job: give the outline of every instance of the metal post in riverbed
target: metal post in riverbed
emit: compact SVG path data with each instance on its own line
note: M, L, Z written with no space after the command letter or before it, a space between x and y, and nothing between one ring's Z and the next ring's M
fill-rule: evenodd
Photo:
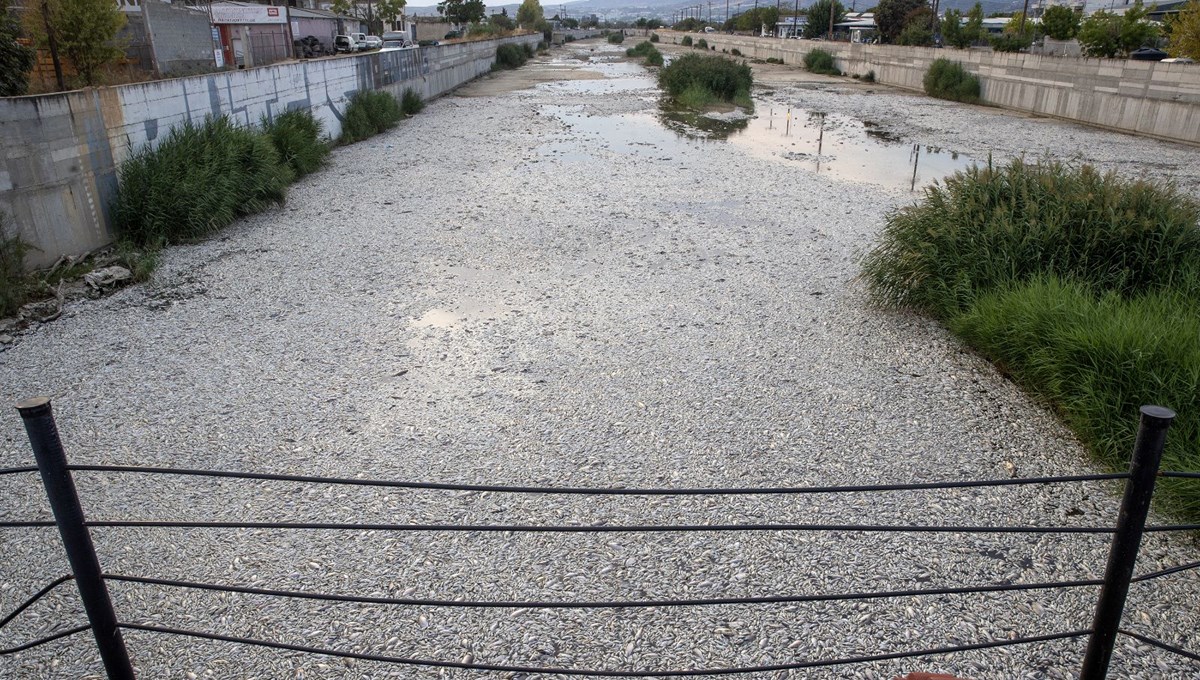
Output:
M1079 680L1104 680L1113 651L1151 500L1168 429L1176 414L1168 408L1147 405L1141 407L1140 425L1130 463L1130 478L1127 483L1096 612Z
M31 398L18 403L16 407L22 417L71 568L109 680L135 680L135 675L102 574L100 566L88 528L84 525L84 516L53 416L50 400L46 398Z

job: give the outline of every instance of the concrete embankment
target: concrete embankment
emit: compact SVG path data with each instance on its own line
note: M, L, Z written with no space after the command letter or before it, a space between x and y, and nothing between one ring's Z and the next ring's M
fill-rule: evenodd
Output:
M966 69L980 77L983 100L986 104L1174 141L1200 145L1200 65L1109 59L1088 59L982 51L857 44L736 36L714 33L701 36L717 51L736 49L748 58L775 58L798 66L810 50L819 48L833 53L838 68L848 74L866 74L873 71L877 82L913 90L923 90L922 80L932 61L942 57L961 62ZM677 44L685 34L663 30L663 39Z
M342 117L349 98L361 90L384 90L398 96L410 88L429 100L490 71L498 46L506 41L535 46L541 39L541 33L517 37L286 63L239 71L27 97L0 98L0 208L17 224L20 237L37 248L26 258L29 266L45 265L64 255L78 255L108 244L114 239L106 211L116 192L119 166L135 151L165 137L171 128L189 121L202 122L206 117L225 115L244 125L257 125L262 117L293 109L310 109L333 138L340 134Z

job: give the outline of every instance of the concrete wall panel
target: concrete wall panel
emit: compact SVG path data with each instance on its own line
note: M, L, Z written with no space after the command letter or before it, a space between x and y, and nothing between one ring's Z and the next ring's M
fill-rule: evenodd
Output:
M63 255L79 255L108 244L113 238L106 212L116 193L119 166L136 150L160 144L170 130L187 122L202 123L206 117L225 115L242 125L257 125L261 119L294 109L310 109L331 137L338 137L347 101L360 90L380 89L399 97L405 89L413 89L427 99L439 96L491 70L497 46L505 42L537 46L539 35L305 61L191 77L47 95L0 99L0 210L11 215L21 237L38 248L26 260L30 266L47 265Z

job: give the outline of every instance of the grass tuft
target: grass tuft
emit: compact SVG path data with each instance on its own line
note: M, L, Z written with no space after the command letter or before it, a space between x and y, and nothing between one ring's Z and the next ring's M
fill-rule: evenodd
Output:
M981 88L979 79L965 70L961 64L944 58L939 58L933 62L923 78L924 90L928 95L939 98L967 103L978 103L980 99Z
M394 127L404 116L401 106L392 95L383 91L364 91L355 94L347 105L340 142L346 144L366 139Z
M1124 469L1132 446L1140 404L1159 404L1176 410L1179 415L1169 437L1165 466L1189 471L1200 467L1200 203L1168 184L1126 179L1085 166L1015 161L1002 166L973 167L927 189L919 203L890 214L879 244L864 258L863 275L874 298L885 305L911 307L935 317L1056 409L1101 462L1114 469ZM1200 486L1166 483L1161 496L1166 508L1200 520Z
M496 53L495 67L498 69L515 69L525 65L530 56L521 45L514 43L508 43L498 46Z
M279 153L283 161L289 165L297 178L316 171L325 164L330 150L327 141L322 137L323 127L320 121L315 118L308 109L289 111L278 116L274 120L264 117L262 121L262 127Z
M804 57L803 61L805 69L813 73L837 76L841 75L840 70L836 67L833 54L825 50L817 48L809 51Z
M402 96L401 103L401 110L406 115L411 116L421 112L424 108L425 104L418 93L411 89L405 89Z
M13 316L26 301L30 292L29 278L24 268L25 255L33 248L14 233L10 235L6 215L0 212L0 317Z
M117 196L110 215L119 236L142 246L157 246L201 237L226 226L239 216L259 211L284 200L287 186L294 178L294 173L267 136L256 130L237 126L226 118L209 118L202 126L187 123L173 129L156 148L143 148L121 166Z
M659 84L669 95L684 105L693 108L702 108L718 101L736 103L743 105L751 104L749 93L753 81L750 67L718 56L689 53L675 59L659 73ZM702 100L705 104L697 106Z

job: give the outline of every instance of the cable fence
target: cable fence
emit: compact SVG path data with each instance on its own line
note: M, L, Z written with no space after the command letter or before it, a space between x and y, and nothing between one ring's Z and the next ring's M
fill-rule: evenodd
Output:
M122 636L124 630L254 646L284 651L419 667L522 674L605 677L725 676L833 667L1086 638L1088 642L1080 677L1085 680L1105 678L1117 636L1122 635L1193 661L1200 661L1200 654L1119 627L1129 586L1200 569L1200 561L1134 575L1137 554L1144 532L1194 531L1200 524L1145 526L1156 477L1200 478L1200 472L1158 470L1167 431L1175 413L1159 407L1143 406L1139 432L1128 473L983 480L823 486L704 488L606 488L464 484L118 465L72 465L67 462L48 399L33 399L18 404L38 465L0 469L0 476L40 473L55 520L12 520L0 522L3 529L57 526L73 573L53 580L0 620L0 631L36 602L69 581L77 585L89 624L63 628L40 638L0 649L0 656L16 654L90 629L110 680L135 678L133 666ZM691 598L589 600L478 600L383 596L282 589L103 572L89 530L102 527L215 529L265 529L287 531L314 531L569 533L816 532L1012 534L1112 534L1108 562L1103 578L825 593ZM118 620L107 590L109 583L316 601L391 606L488 609L651 609L837 602L1033 591L1054 591L1087 587L1100 588L1093 624L1087 628L925 648L735 667L631 670L517 665L415 658L344 650ZM121 475L166 475L391 488L552 495L621 496L737 496L857 494L993 487L1045 486L1100 481L1125 481L1125 492L1116 526L1004 526L794 523L615 525L335 523L274 521L86 520L72 475L79 473L107 473Z

